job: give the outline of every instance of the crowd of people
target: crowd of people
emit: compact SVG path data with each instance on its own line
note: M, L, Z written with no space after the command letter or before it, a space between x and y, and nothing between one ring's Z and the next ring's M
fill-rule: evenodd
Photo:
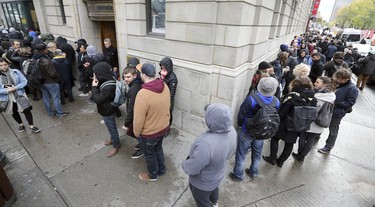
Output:
M244 177L243 170L253 180L259 175L259 165L262 157L267 163L281 167L291 154L298 162L302 163L325 128L329 128L329 134L325 146L319 149L320 153L327 154L334 148L342 118L351 111L360 90L364 89L368 77L375 68L375 51L371 50L367 57L361 57L356 49L340 40L306 34L294 38L290 45L282 44L276 59L270 62L261 62L251 82L249 92L241 106L237 118L238 131L233 127L232 112L228 106L221 104L212 104L205 107L205 120L209 130L197 138L193 144L187 158L182 165L183 170L189 177L190 186L194 199L198 206L218 206L218 187L225 176L227 160L235 153L235 165L229 176L233 181L242 181ZM0 53L0 100L1 112L10 113L19 125L19 133L26 130L19 113L24 113L31 132L39 133L40 129L34 126L31 105L26 93L32 96L34 100L42 99L48 116L64 117L70 114L62 109L66 101L75 102L72 88L74 84L73 68L76 62L79 73L78 84L81 97L87 97L97 105L97 111L102 117L110 137L104 144L113 146L107 154L107 158L117 154L121 147L115 116L124 120L123 128L128 136L137 139L136 150L131 157L136 159L144 156L148 170L139 174L140 179L146 181L155 181L166 172L163 149L163 138L168 135L173 119L172 114L178 81L177 77L173 71L173 60L167 56L159 62L160 70L158 75L155 66L149 63L141 64L137 58L131 58L121 74L119 68L117 49L112 46L110 38L105 39L103 53L99 53L94 46L87 43L85 39L80 39L75 42L76 50L71 46L63 36L55 38L50 34L39 35L32 30L26 35L13 29L9 34L2 33ZM248 128L249 123L257 119L258 110L265 114L273 108L277 113L277 128L273 134L266 138L271 139L270 156L262 156L264 137L260 139ZM311 107L319 114L324 110L331 110L325 103L332 104L330 122L324 126L312 120L303 130L295 130L289 126L290 119L300 106ZM116 96L116 81L123 81L128 87L125 100L125 111L111 104ZM40 84L30 84L29 73L33 66L40 71L43 79ZM351 82L352 69L359 65L357 85ZM244 170L246 155L251 151L251 166ZM280 140L284 142L282 153L278 156L278 148ZM293 146L298 141L298 152L293 154Z

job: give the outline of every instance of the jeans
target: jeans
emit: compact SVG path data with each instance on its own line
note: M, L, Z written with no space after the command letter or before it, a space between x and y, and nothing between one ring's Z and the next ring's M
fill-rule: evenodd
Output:
M197 205L197 207L211 207L211 203L217 203L219 196L219 191L218 187L216 188L212 191L203 191L195 187L191 184L189 184L193 197Z
M113 147L114 148L120 148L120 145L119 136L115 119L115 114L108 116L103 116L104 122L107 128L110 135Z
M59 115L63 113L60 101L60 91L59 84L57 83L52 83L48 84L42 84L40 88L42 92L43 100L45 107L49 116L52 116L53 112L50 102L50 98L52 98L52 99L57 115Z
M339 127L342 117L332 117L332 119L329 128L329 135L327 141L326 139L326 143L325 147L332 149L334 146L338 135Z
M141 136L139 139L139 143L141 148L143 151L145 160L147 164L148 172L149 176L153 179L158 178L159 175L161 175L165 174L166 169L164 163L164 157L162 145L164 135L154 138L145 138Z
M238 131L237 141L237 145L235 157L235 165L233 169L233 173L237 178L242 180L243 178L243 171L245 160L249 147L251 147L251 159L250 172L255 178L258 174L258 172L259 164L261 159L263 144L263 140L258 140L254 138L253 138L246 132L245 132L240 128Z

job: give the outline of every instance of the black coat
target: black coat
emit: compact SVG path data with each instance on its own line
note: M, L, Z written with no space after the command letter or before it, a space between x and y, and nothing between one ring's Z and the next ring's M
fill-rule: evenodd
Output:
M138 75L137 78L132 81L129 85L129 90L127 94L126 101L126 115L124 119L125 121L124 126L127 127L133 122L134 114L134 105L136 97L137 94L142 87L143 82L142 81L139 77Z
M345 83L337 86L335 93L336 94L335 105L333 112L333 117L344 117L346 114L352 107L356 102L358 95L358 90L354 84L349 80Z
M330 77L334 76L333 75L341 65L342 67L346 68L349 68L347 63L342 59L334 59L328 62L324 65L324 69L326 72L326 76Z
M292 89L292 92L285 96L282 103L279 111L280 121L280 125L278 131L275 136L276 137L281 139L287 143L295 143L299 135L299 132L289 131L287 129L287 124L286 126L288 114L289 115L291 115L294 111L294 107L303 105L310 106L316 106L317 102L316 98L314 97L314 93L313 89L310 89L297 87Z
M118 60L118 56L117 49L115 47L111 46L109 48L105 48L103 52L105 56L105 61L109 64L110 64L112 68L117 67L118 69L119 65Z
M313 84L319 76L322 76L324 70L324 66L321 60L317 60L319 61L314 61L312 65L311 64L311 68L309 76Z
M368 75L372 74L375 68L375 54L370 54L364 58L358 60L358 63L361 64L362 64L362 66L359 72L361 74Z

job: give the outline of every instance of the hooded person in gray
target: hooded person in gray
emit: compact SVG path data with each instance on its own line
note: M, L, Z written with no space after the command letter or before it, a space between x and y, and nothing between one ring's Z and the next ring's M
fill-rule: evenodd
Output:
M197 206L201 207L209 207L217 205L218 197L218 188L226 173L227 160L234 154L236 147L236 139L237 135L233 126L232 115L230 108L223 104L217 103L206 106L205 117L205 121L209 130L198 137L192 145L187 159L181 164L184 171L189 177L190 187Z

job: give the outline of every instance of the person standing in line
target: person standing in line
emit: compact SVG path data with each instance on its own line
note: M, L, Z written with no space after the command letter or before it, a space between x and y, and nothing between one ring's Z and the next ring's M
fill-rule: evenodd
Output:
M239 127L237 141L237 145L235 159L235 166L233 167L233 171L229 175L230 178L235 181L241 181L244 179L243 174L243 170L245 163L246 156L250 147L251 147L251 163L250 167L245 170L246 174L250 177L253 178L257 177L258 173L259 164L261 159L263 144L264 140L256 139L250 135L246 128L246 120L254 117L257 112L261 107L260 106L253 97L249 94L241 105L237 118L237 123ZM265 77L261 78L257 87L257 91L253 95L258 96L262 101L266 105L271 104L275 98L276 100L276 109L278 110L280 106L280 101L274 95L276 91L278 86L278 82L275 78L271 77Z
M97 109L99 114L103 116L104 122L107 128L110 135L111 139L104 142L105 145L112 145L113 147L107 154L108 159L113 156L118 152L121 147L115 117L117 107L113 106L110 104L115 98L116 83L112 75L111 66L105 62L99 62L93 66L93 71L92 92L92 96L89 98L97 104Z
M375 68L375 50L373 50L371 49L368 54L365 58L360 58L358 61L358 63L362 65L362 66L359 71L359 75L357 81L357 88L362 91L366 85L368 79L371 75L373 72Z
M69 114L69 112L63 112L60 101L60 90L58 82L59 82L59 75L56 70L52 62L47 55L47 49L45 44L38 44L34 46L35 53L32 58L38 61L37 66L40 70L42 75L43 75L44 81L40 87L39 87L42 92L43 103L44 103L47 112L50 117L56 115L57 117L61 117L65 116ZM51 108L50 97L52 100L54 105L55 111Z
M155 68L152 64L147 63L142 65L141 70L141 77L144 83L141 90L138 93L135 101L134 112L133 131L135 136L139 138L139 143L143 151L145 160L147 164L148 172L143 172L139 174L139 179L146 181L157 181L160 176L166 174L166 169L164 163L164 156L162 144L164 138L170 129L169 127L170 111L169 113L170 105L170 94L168 86L160 79L155 77L156 73Z
M54 53L54 57L52 61L53 64L57 71L59 75L59 79L60 97L61 104L65 104L65 95L66 93L69 99L69 103L74 101L71 84L70 77L70 71L71 67L69 63L65 57L65 53L63 53L60 49L56 49Z
M339 126L343 117L348 113L352 112L352 108L356 102L358 95L358 90L355 84L351 82L352 73L350 70L343 68L339 68L333 76L333 79L336 83L336 89L335 93L336 97L334 104L335 104L334 108L331 122L329 128L329 135L326 141L326 145L322 148L317 151L323 154L328 154L334 146L338 135L339 130Z
M181 164L184 171L189 177L189 184L194 199L198 207L205 207L218 206L219 192L219 186L225 176L226 172L227 161L232 156L235 151L236 143L236 132L232 124L233 123L231 109L223 104L218 103L205 106L205 121L208 128L208 131L199 136L192 145L187 159Z
M124 119L124 123L123 128L128 136L135 138L138 140L138 144L133 148L137 151L131 156L134 159L136 159L142 156L143 156L143 150L140 148L139 141L134 134L133 130L134 112L134 106L136 97L139 91L142 87L143 82L142 81L140 77L140 75L135 67L127 66L124 70L123 74L123 78L125 82L129 87L129 89L126 98L126 113ZM137 67L141 67L140 63Z
M320 126L314 122L312 122L308 131L301 133L299 137L298 146L298 153L292 153L293 157L295 157L299 162L303 162L305 158L312 148L313 144L314 144L315 140L319 139L320 135L324 131L324 127ZM317 100L317 110L319 113L324 103L329 103L334 104L336 96L334 92L334 87L332 81L329 77L323 76L319 76L314 84L316 94L314 95Z
M18 70L9 68L8 63L4 59L0 58L0 95L1 113L4 109L7 113L12 113L12 116L19 125L18 132L25 132L25 127L20 116L19 112L22 112L24 114L29 126L30 131L36 133L40 132L39 128L35 127L33 122L32 107L25 93L24 89L27 84L27 81L23 74Z
M178 81L177 77L173 71L173 62L169 57L165 57L160 61L160 65L161 69L160 74L161 79L166 83L170 91L170 100L171 104L170 109L170 117L169 126L171 126L173 119L173 114L172 114L174 107L174 98L176 93Z

